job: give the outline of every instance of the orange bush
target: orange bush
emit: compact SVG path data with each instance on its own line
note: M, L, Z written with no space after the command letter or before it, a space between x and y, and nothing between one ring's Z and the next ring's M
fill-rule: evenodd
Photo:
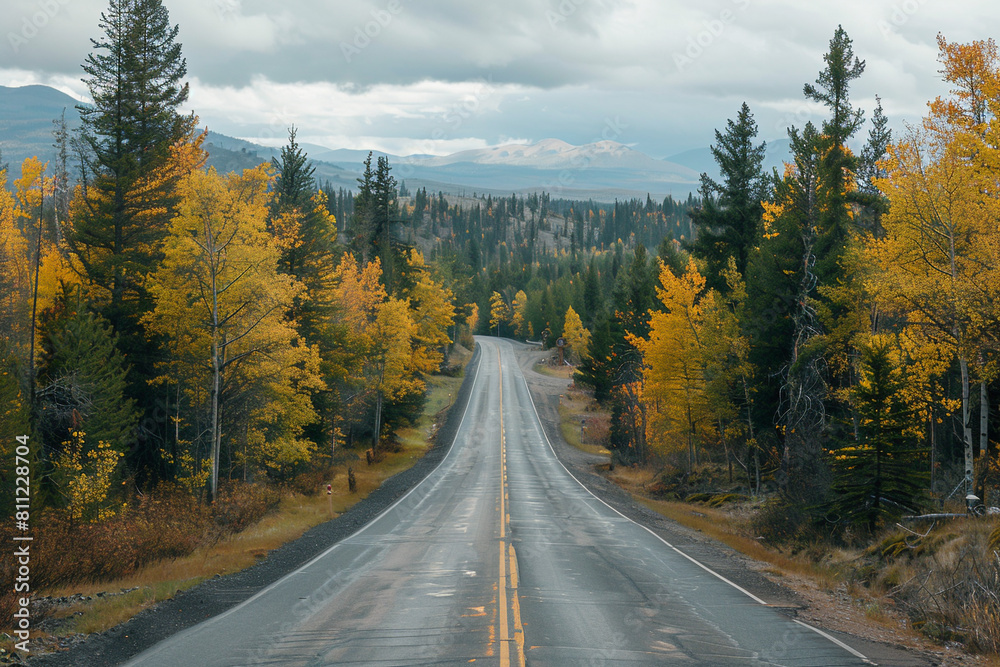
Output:
M212 506L205 506L180 488L164 485L152 493L136 496L121 513L106 520L93 523L74 521L67 510L42 510L33 521L33 539L30 543L31 593L64 585L105 581L129 576L148 564L158 560L188 555L201 545L210 544L227 535L242 531L259 520L279 503L281 495L277 489L234 482L226 487ZM0 615L9 622L15 609L17 595L9 587L0 593ZM0 559L0 576L13 583L16 572L14 558ZM0 527L0 537L6 544L13 544L12 527Z

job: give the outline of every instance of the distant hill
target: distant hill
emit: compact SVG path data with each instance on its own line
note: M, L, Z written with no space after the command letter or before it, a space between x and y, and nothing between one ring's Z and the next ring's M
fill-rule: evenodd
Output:
M3 162L11 166L14 173L20 174L20 165L26 157L37 156L44 161L52 160L55 156L53 133L53 121L59 118L65 109L68 127L75 128L80 125L79 114L76 108L77 100L51 87L37 85L14 88L0 86L0 154Z
M668 160L657 160L626 145L606 140L578 146L556 139L546 139L533 144L515 144L464 151L445 156L416 155L398 156L375 152L389 157L394 176L412 191L421 187L454 195L527 193L545 190L555 198L609 201L650 196L660 200L668 194L681 199L698 189L700 173L713 165L708 148L685 152ZM52 123L65 110L69 127L79 127L80 121L75 98L47 86L28 86L18 88L0 87L0 155L15 171L24 158L35 155L46 161L54 158ZM302 144L316 168L318 182L355 190L368 150L330 149L322 146ZM210 131L206 141L210 165L222 172L241 170L270 160L281 151Z
M655 159L620 143L605 141L576 146L557 139L546 139L533 144L513 144L463 151L445 156L412 155L408 156L388 155L397 179L405 180L410 190L431 182L427 190L441 189L452 194L490 193L503 194L547 191L555 198L609 201L651 195L658 199L666 196L685 197L697 188L699 174L686 166ZM359 172L367 151L341 149L319 154L313 157Z

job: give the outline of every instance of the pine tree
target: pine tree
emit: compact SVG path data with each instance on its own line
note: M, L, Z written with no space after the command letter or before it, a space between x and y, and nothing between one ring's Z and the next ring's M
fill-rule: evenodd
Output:
M134 444L138 415L134 400L127 396L127 360L116 347L115 337L109 326L100 316L90 312L77 296L66 295L59 309L61 315L51 320L43 330L45 362L39 375L41 414L39 428L48 447L57 449L71 431L86 432L85 452L94 449L102 441L123 455Z
M846 248L851 230L851 216L848 209L849 193L854 187L853 179L858 163L847 147L847 142L864 124L864 111L851 106L849 90L851 82L859 78L865 70L865 63L854 55L852 41L842 27L838 26L829 45L829 51L823 56L827 67L820 72L815 85L806 83L802 91L807 99L824 104L829 109L830 117L823 121L821 139L816 149L821 157L821 186L819 190L821 215L818 221L816 247L816 271L820 284L832 284L841 277L840 261Z
M762 212L761 201L765 199L769 184L762 167L766 152L766 143L754 144L758 129L748 106L744 102L735 121L728 120L725 134L715 131L716 144L710 148L722 174L722 184L718 183L706 174L702 174L701 198L703 206L691 213L691 219L698 229L696 240L691 245L692 254L707 261L705 274L709 287L723 292L727 289L723 275L729 257L735 258L738 271L745 276L749 253L758 237Z
M925 503L926 482L929 476L926 452L917 447L922 428L912 417L915 411L906 400L908 379L893 360L888 340L875 337L862 350L859 372L860 380L850 393L859 419L857 439L832 452L832 466L835 478L832 490L834 495L828 509L843 519L872 531L898 519L903 513L916 513Z
M375 172L372 167L372 152L369 153L364 163L364 170L361 177L357 179L358 187L358 192L354 199L354 207L350 222L350 243L354 253L364 265L377 258L378 254L374 244L376 207L374 199L375 181Z
M600 313L595 323L587 355L583 357L581 365L574 375L574 380L580 384L593 388L595 400L604 403L610 398L613 385L614 341L611 331L610 319L606 313Z
M588 268L585 278L584 287L584 313L586 322L589 328L594 328L599 312L603 309L603 300L601 294L600 278L596 265L596 256L592 256Z
M273 187L274 197L272 204L272 213L305 208L316 189L315 166L310 163L306 154L296 142L297 129L293 126L288 129L289 143L282 147L279 157L271 158L276 175Z
M872 116L872 127L869 132L868 139L861 153L858 169L858 188L857 199L863 206L858 222L859 227L871 236L880 237L884 231L881 225L881 217L888 211L889 201L879 190L876 184L877 180L886 177L887 173L880 163L887 155L889 147L892 143L892 132L888 125L888 119L884 114L880 98L876 96L876 107Z
M396 207L396 181L391 175L391 169L387 156L380 156L377 161L373 194L373 202L374 210L372 236L374 249L382 264L383 272L383 281L391 295L403 287L399 274L405 263L401 255L401 249L398 245L395 230L397 214Z
M199 148L184 169L174 169L178 144L198 145L194 132L195 118L179 113L187 99L186 66L178 39L178 27L171 24L162 0L111 0L99 23L102 33L82 67L93 105L81 108L83 140L78 144L82 183L71 205L71 221L66 230L67 241L97 309L116 334L119 348L130 360L129 392L145 414L130 464L137 469L140 484L154 467L163 442L159 427L164 423L156 401L163 399L148 389L148 380L155 376L155 360L161 356L160 341L144 331L140 318L154 306L146 287L146 278L162 259L161 247L177 205L176 185L186 169L198 167L205 159Z
M149 304L141 283L158 259L158 243L164 238L170 214L170 192L176 180L159 184L152 193L144 190L144 182L169 159L171 146L187 137L193 129L193 118L183 116L177 111L187 99L186 66L177 37L179 27L170 25L168 13L160 0L110 0L108 12L102 14L100 26L105 36L92 42L94 50L83 65L93 106L79 106L89 153L87 162L94 180L84 183L87 198L79 207L69 239L91 283L106 292L106 315L117 332L134 337L134 321Z

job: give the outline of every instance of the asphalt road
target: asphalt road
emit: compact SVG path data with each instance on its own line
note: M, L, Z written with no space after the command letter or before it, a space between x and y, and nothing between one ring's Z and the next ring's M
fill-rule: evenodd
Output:
M861 665L864 657L838 641L784 615L692 559L591 495L557 460L543 432L510 343L480 338L481 352L470 399L451 450L437 469L372 523L236 607L153 646L126 664L147 666L298 665L359 664L372 665L451 664L524 665L678 664L683 665Z

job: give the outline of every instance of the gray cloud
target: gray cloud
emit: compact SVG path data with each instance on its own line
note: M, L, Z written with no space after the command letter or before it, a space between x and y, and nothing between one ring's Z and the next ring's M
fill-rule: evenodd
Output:
M802 84L815 79L834 28L843 23L868 70L852 91L853 102L870 110L879 93L893 122L918 120L927 100L946 91L937 76L935 36L940 29L950 40L984 39L983 26L998 25L1000 8L984 1L964 3L960 12L941 0L848 0L808 3L785 0L707 0L700 3L654 0L508 0L504 2L389 0L165 0L173 21L179 24L192 82L192 102L203 121L219 131L280 140L284 123L296 122L303 136L323 137L356 147L414 146L437 151L516 138L534 140L552 136L579 144L601 136L603 126L617 118L626 126L618 139L658 157L707 144L744 99L752 106L764 139L782 138L785 127L822 117L801 95ZM0 84L46 82L81 93L80 68L107 0L7 0L0 22Z

